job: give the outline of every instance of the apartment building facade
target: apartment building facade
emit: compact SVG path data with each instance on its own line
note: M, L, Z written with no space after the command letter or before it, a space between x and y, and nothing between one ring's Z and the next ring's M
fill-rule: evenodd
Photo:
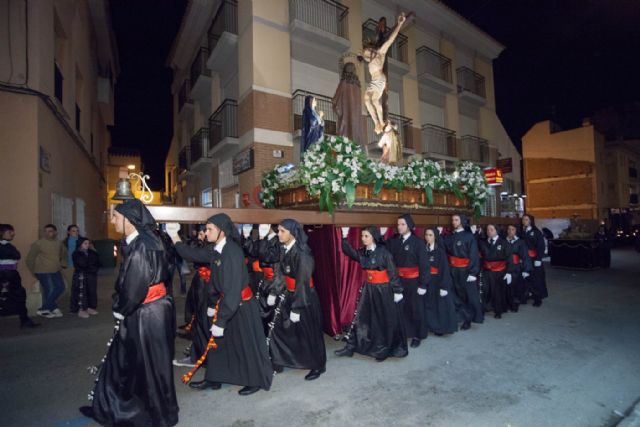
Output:
M450 168L459 160L471 160L485 167L496 166L498 159L508 160L512 167L505 174L505 183L491 200L488 213L497 214L500 192L520 192L520 157L496 115L492 62L503 49L501 45L440 2L409 0L393 2L370 0L270 0L266 1L234 0L201 1L191 0L167 62L175 71L172 89L174 96L174 133L166 164L166 190L178 205L229 207L259 207L257 195L262 172L278 164L298 161L302 109L305 95L313 94L325 116L325 134L335 132L336 117L331 108L331 100L339 83L341 64L361 53L363 42L372 37L379 18L385 17L389 26L394 26L398 10L416 12L416 22L403 29L389 52L389 118L398 125L404 156L418 155L437 160ZM372 121L363 109L362 118L370 157L380 156ZM362 63L357 69L363 92L369 77Z
M23 254L27 252L31 242L37 239L44 224L53 223L57 225L61 237L65 237L67 225L78 224L83 234L96 238L105 237L108 223L106 214L106 183L104 171L110 139L108 127L114 124L113 88L119 71L118 58L111 25L108 2L103 0L46 1L30 2L9 0L4 2L8 13L1 15L0 26L9 30L0 32L0 146L3 154L0 158L0 191L3 195L0 221L12 223L17 231L16 244Z

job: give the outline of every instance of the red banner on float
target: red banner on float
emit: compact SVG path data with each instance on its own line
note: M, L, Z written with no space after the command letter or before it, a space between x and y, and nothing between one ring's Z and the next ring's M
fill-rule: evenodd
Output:
M501 186L503 182L503 178L501 169L493 167L491 168L485 168L484 171L485 180L489 186Z

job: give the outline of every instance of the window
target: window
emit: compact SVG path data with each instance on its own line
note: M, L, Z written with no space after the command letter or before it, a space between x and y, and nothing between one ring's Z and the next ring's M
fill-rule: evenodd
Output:
M212 190L210 187L203 190L202 189L201 196L201 206L204 207L212 207Z
M233 175L233 159L228 159L228 160L221 162L219 166L219 185L221 189L231 187L238 184L238 176Z

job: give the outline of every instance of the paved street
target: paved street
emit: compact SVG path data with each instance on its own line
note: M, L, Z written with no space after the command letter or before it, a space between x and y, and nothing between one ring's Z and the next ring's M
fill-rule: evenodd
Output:
M640 254L624 249L614 251L611 270L580 272L547 268L550 296L539 309L527 305L518 313L505 315L501 321L489 317L484 324L446 338L432 336L405 359L380 363L360 357L337 359L332 352L341 345L327 336L328 372L318 380L310 383L303 380L305 372L288 370L276 377L271 391L240 398L234 385L218 391L195 392L181 384L178 377L185 369L176 369L175 377L178 393L181 426L342 426L364 425L427 426L612 426L640 399ZM0 376L2 380L0 404L0 426L77 426L94 425L79 415L77 408L84 404L93 379L84 369L102 358L112 329L109 300L114 276L105 275L100 278L99 316L86 320L67 315L61 319L39 319L45 326L33 331L19 331L17 318L0 318ZM30 294L30 312L34 312L40 295ZM182 349L187 342L178 339L177 349ZM178 308L182 310L184 299L178 296Z

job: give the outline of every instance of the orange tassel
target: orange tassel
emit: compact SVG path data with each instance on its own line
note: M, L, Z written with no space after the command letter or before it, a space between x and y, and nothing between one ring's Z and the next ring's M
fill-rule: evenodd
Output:
M196 362L195 366L188 372L181 377L182 383L187 384L191 380L193 376L205 361L209 350L219 348L213 336L211 336L208 341L207 345L203 354L199 358ZM217 320L217 316L219 304L222 297L221 297L216 304L216 308L215 306L216 313L213 318L212 323L215 323Z

